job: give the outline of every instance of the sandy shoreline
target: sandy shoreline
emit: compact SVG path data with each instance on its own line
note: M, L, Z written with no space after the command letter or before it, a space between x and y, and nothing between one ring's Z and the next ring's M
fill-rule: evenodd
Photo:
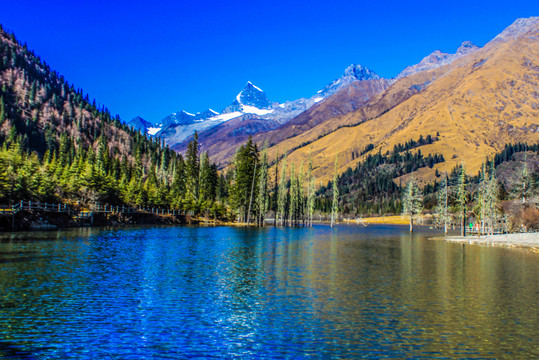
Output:
M492 246L496 246L512 248L520 248L529 250L535 253L539 253L539 232L534 233L521 233L507 234L493 235L471 236L462 237L460 236L449 236L435 239L443 239L447 241L454 242Z

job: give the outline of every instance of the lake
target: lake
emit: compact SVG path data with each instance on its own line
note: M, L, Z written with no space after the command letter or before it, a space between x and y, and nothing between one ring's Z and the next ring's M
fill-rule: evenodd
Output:
M466 245L427 239L440 233L420 228L412 237L405 226L372 225L368 227L319 225L311 228L157 227L131 227L0 234L0 357L48 359L115 358L122 359L247 358L340 358L394 359L403 358L440 359L446 358L519 359L539 358L539 255L519 250Z

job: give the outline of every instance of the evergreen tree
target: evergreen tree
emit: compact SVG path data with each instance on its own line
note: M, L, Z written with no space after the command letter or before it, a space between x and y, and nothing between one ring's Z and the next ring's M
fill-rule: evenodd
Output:
M448 179L449 178L445 177L437 193L437 204L434 211L437 225L442 226L444 230L444 234L447 234L448 230L448 223L450 219L450 215L448 211L448 198L449 194Z
M275 166L274 181L274 185L273 198L274 198L272 210L274 211L274 226L278 225L277 224L278 212L278 208L279 186L279 154L277 151Z
M307 179L308 180L307 203L306 207L307 207L308 224L312 227L313 217L315 205L315 185L316 179L313 173L311 153L309 156L309 163Z
M525 204L527 203L527 199L532 196L535 185L531 172L529 170L527 158L528 154L527 155L527 148L524 155L524 163L521 170L518 175L517 183L514 189L514 195L522 199L522 203Z
M499 207L499 199L500 193L499 186L494 169L491 169L490 176L486 185L485 196L486 200L484 204L485 208L484 216L487 221L489 232L492 235L495 229L495 225L499 222L502 217Z
M298 175L298 221L300 221L304 226L305 224L305 205L304 176L303 163L301 163L300 168Z
M337 172L338 168L338 157L336 154L335 161L335 165L333 181L332 185L333 191L333 197L331 211L331 226L332 228L333 224L336 220L338 209L338 198L339 196Z
M259 175L258 187L257 198L256 202L258 206L258 223L260 226L263 225L265 216L267 212L268 208L268 163L267 152L264 150L261 163L259 169L260 174Z
M289 217L289 221L290 225L297 225L298 218L299 200L299 190L298 181L297 177L295 173L295 166L292 162L290 173L290 202Z
M458 217L460 220L461 236L465 236L465 230L466 220L468 209L467 205L468 197L469 193L467 189L467 179L464 166L461 166L461 170L458 179L456 196Z
M281 224L285 226L285 212L287 204L287 189L285 183L286 179L287 157L285 153L282 163L281 168L281 174L280 179L278 184L277 215L277 221L281 220Z
M0 127L4 122L6 117L5 110L4 99L3 95L0 95Z
M253 180L256 184L255 164L258 163L258 151L256 146L253 142L250 136L246 144L241 146L237 151L234 163L234 181L230 190L231 202L232 205L239 217L240 221L245 222L249 216L249 204L251 195L251 191L253 187Z
M413 226L414 218L421 213L423 208L422 203L423 200L421 192L415 178L412 177L408 183L405 189L403 196L403 215L409 216L410 222L410 232L413 232Z
M195 202L198 201L199 197L200 162L199 155L198 135L196 131L195 132L193 138L188 144L185 158L186 172L186 192L191 201Z
M215 165L210 164L208 152L203 152L200 170L200 196L201 200L206 202L207 206L211 206L211 204L215 201L217 188L217 170Z
M486 163L483 164L482 170L480 175L481 179L477 191L476 207L480 210L475 212L479 214L479 218L481 221L481 227L480 232L483 233L485 232L485 227L487 222L486 218L488 195L488 176L486 170Z

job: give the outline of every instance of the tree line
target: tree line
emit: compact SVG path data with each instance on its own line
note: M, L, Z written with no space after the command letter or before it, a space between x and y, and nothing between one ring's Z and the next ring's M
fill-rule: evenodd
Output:
M441 182L427 185L422 191L412 176L404 188L402 195L402 214L410 216L410 231L413 231L414 220L423 212L428 211L433 215L434 223L446 233L450 227L459 227L461 236L465 236L468 220L473 220L472 225L476 225L475 231L482 234L491 234L498 231L535 229L539 228L539 212L536 205L529 202L539 194L539 171L528 160L528 155L539 154L539 144L507 144L504 149L491 160L487 159L483 164L481 171L475 176L468 176L463 165L455 167L451 173L443 178ZM504 172L499 165L515 160L515 154L521 154L523 158L522 165L513 170ZM500 176L510 177L511 181L501 182ZM502 206L502 201L513 206L506 209ZM524 217L524 221L515 219L515 216Z

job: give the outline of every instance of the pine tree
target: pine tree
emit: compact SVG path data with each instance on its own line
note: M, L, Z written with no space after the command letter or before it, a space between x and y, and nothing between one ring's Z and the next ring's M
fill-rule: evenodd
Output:
M290 200L289 221L290 225L297 225L298 218L299 198L298 180L295 173L295 165L296 164L292 163L290 173Z
M338 201L339 193L337 180L338 180L337 176L338 162L338 156L336 156L335 159L335 166L333 180L332 186L333 192L333 197L331 211L331 227L333 227L333 224L336 220L338 208Z
M274 185L273 198L274 198L272 206L273 206L272 210L274 211L274 226L278 225L277 224L278 212L278 208L279 186L279 154L277 151L275 166L274 181Z
M2 94L0 97L0 126L4 123L6 116L5 111L4 98Z
M465 236L466 230L465 232L466 219L468 210L467 206L468 196L469 194L467 188L467 179L464 166L461 166L461 170L459 174L457 186L457 192L456 194L458 218L460 219L461 232L461 236Z
M301 222L304 227L305 223L305 203L304 176L303 163L301 163L300 168L298 175L298 221L302 221Z
M447 234L448 228L448 222L450 219L448 211L448 196L449 194L448 179L446 176L437 193L437 204L434 211L437 224L444 227L444 234Z
M485 228L487 221L486 217L488 196L487 192L488 190L488 178L486 170L486 163L483 163L482 171L480 175L481 179L478 187L476 204L479 209L479 217L481 221L481 225L480 232L483 233L485 232Z
M216 187L216 182L215 175L209 160L209 156L207 152L202 153L202 158L200 168L200 181L199 179L200 186L200 200L208 203L208 207L215 199Z
M250 214L249 209L249 204L251 196L251 192L253 187L253 180L256 185L256 177L255 166L258 162L258 150L251 137L249 137L247 143L239 147L234 162L234 180L230 190L231 203L241 222L245 222Z
M534 185L533 178L528 166L527 155L527 148L524 154L524 163L521 171L519 172L516 185L514 189L514 195L522 199L522 204L526 204L528 199L533 193Z
M498 182L496 178L495 170L492 168L490 172L490 176L486 185L485 217L488 222L489 233L493 233L495 229L495 224L497 224L501 218L501 213L499 209L499 199L500 193L499 186Z
M261 163L259 169L260 174L259 175L257 198L256 202L258 206L258 222L259 226L263 226L265 216L268 209L268 163L267 152L264 150Z
M307 200L307 209L308 223L312 228L313 217L315 206L315 185L316 179L312 171L313 170L312 165L311 153L309 156L309 163L307 179L308 183Z
M413 232L413 226L414 218L421 213L423 208L422 204L423 198L420 190L415 178L412 177L408 183L405 189L403 196L403 215L409 216L410 222L410 232Z
M281 174L280 179L278 185L277 214L277 222L280 218L282 225L285 225L285 214L287 195L287 191L285 182L286 178L287 157L285 153L282 163L281 168Z
M196 131L195 132L193 138L188 144L185 158L186 172L186 189L187 195L191 201L197 202L199 198L199 192L200 164L198 144L198 135Z

